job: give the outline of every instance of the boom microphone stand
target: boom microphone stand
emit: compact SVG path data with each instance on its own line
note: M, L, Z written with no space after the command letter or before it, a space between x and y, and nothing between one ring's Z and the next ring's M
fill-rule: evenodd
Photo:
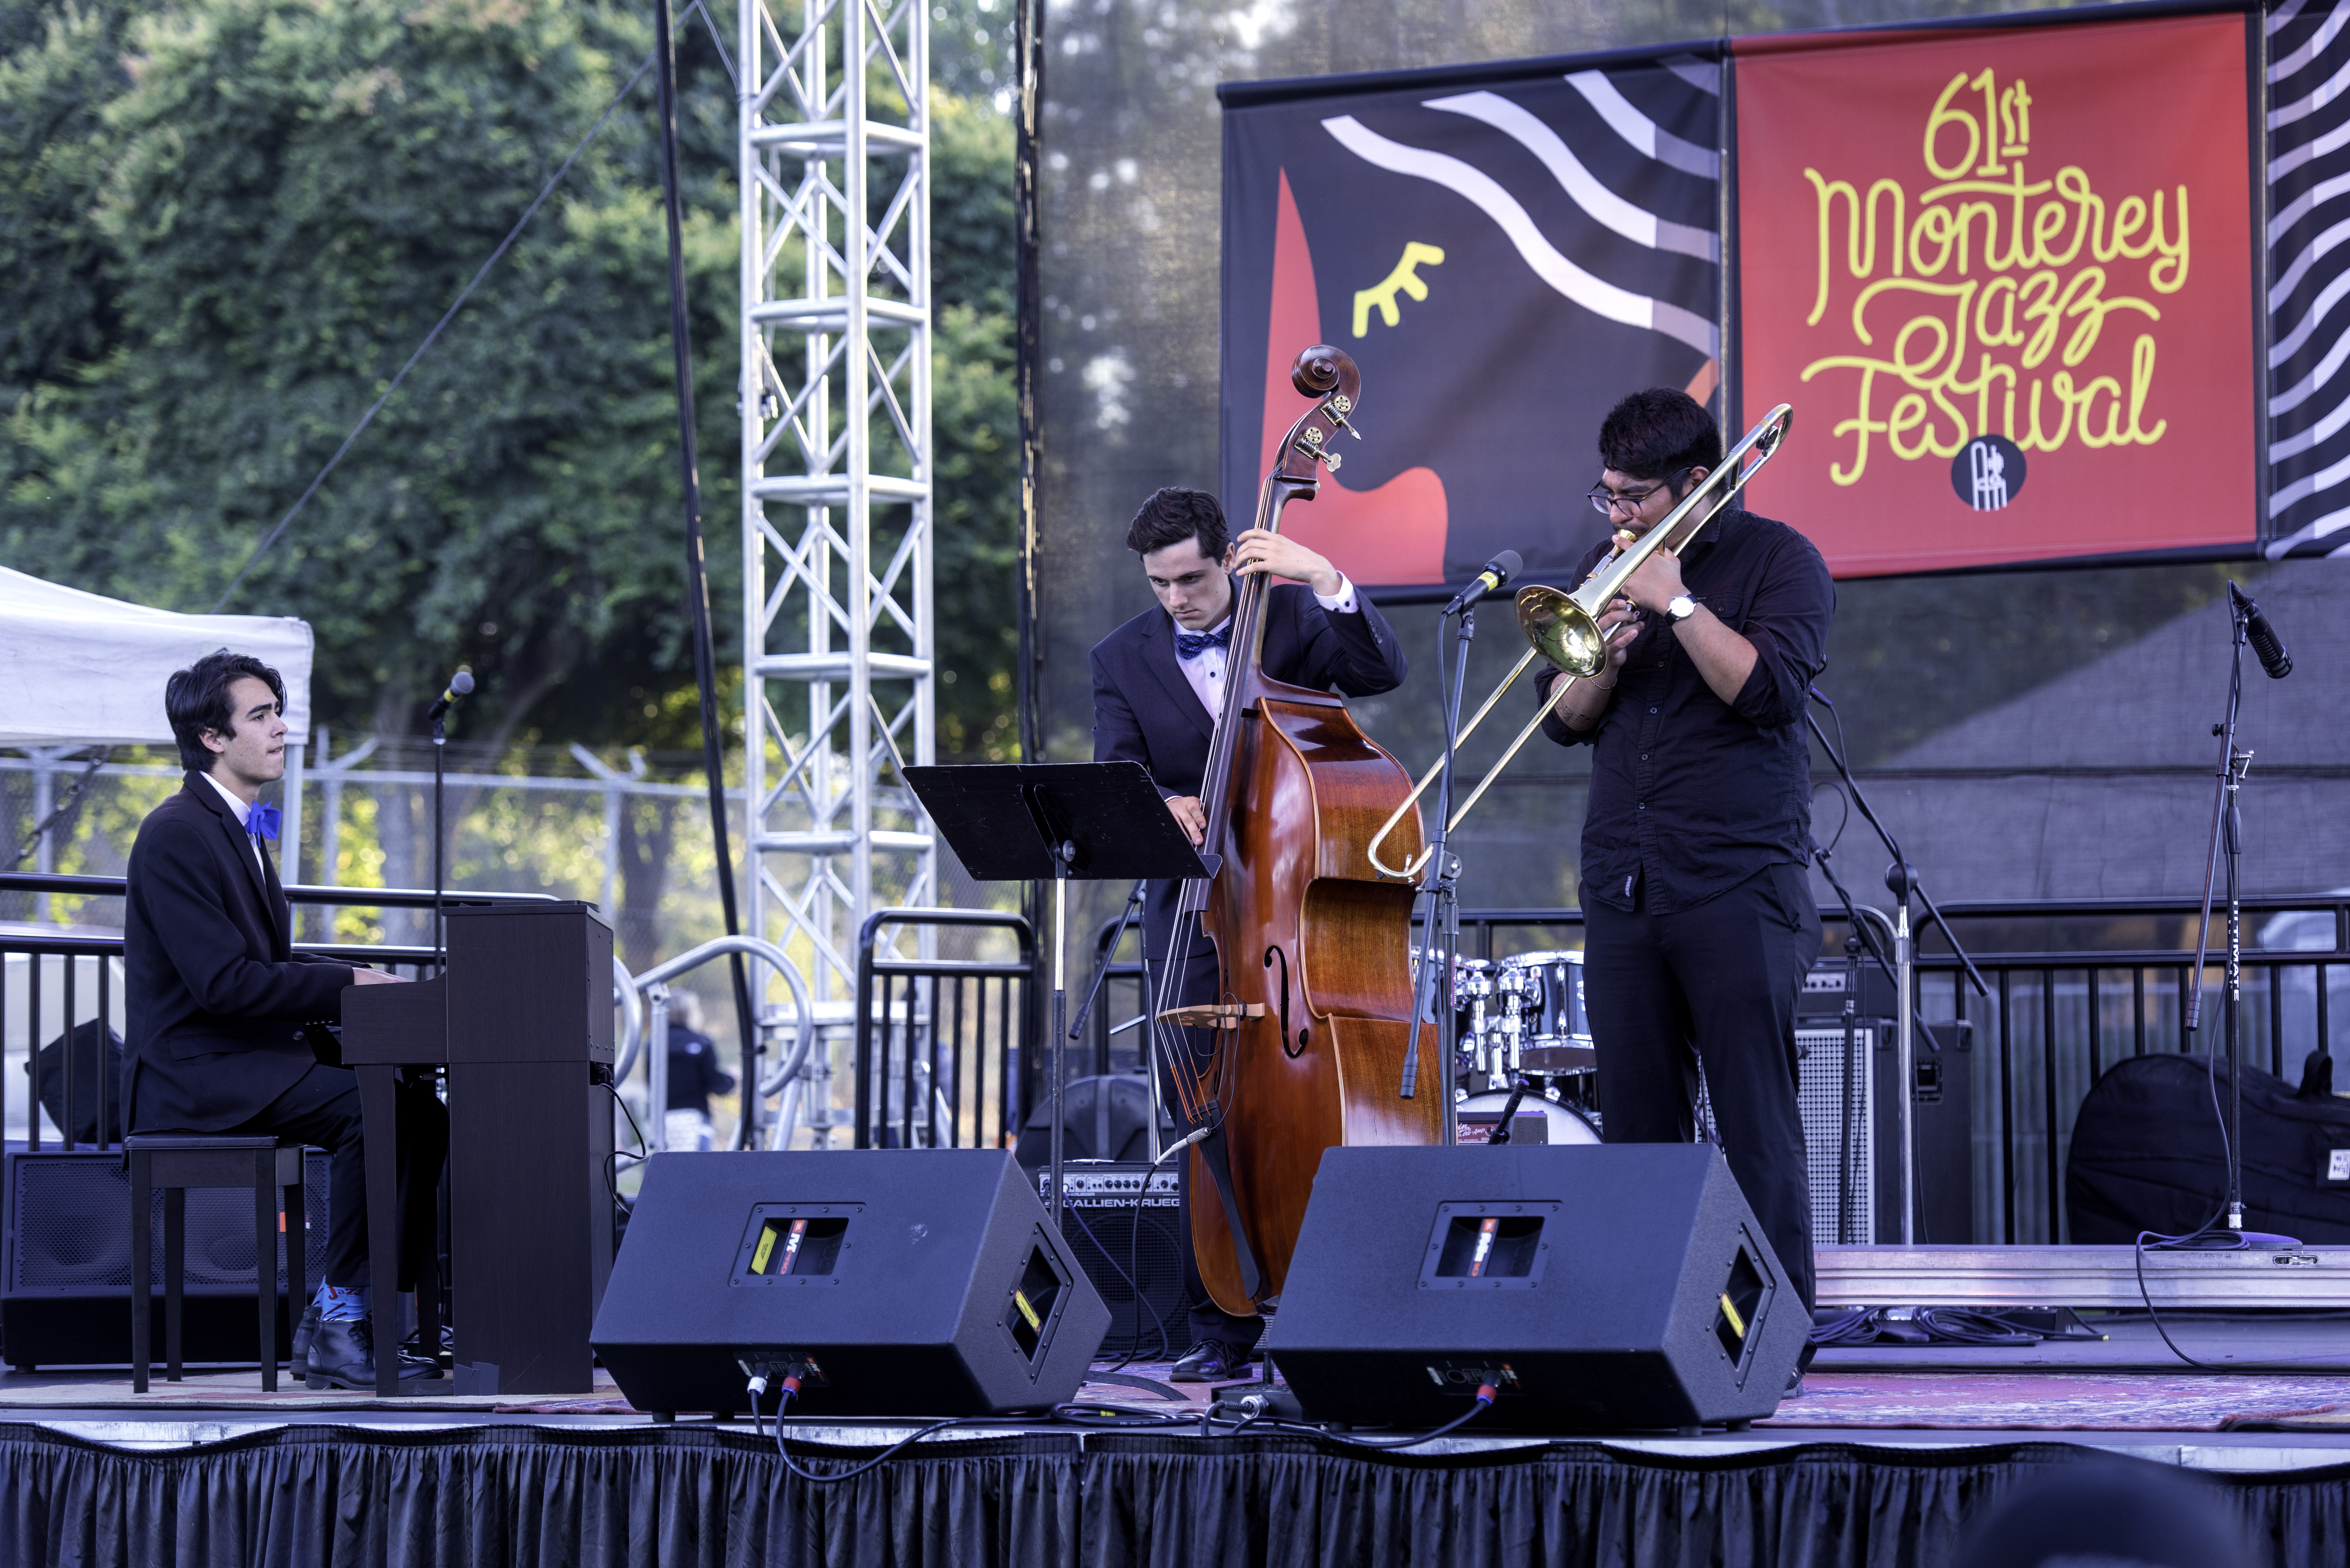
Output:
M443 817L443 787L446 714L459 699L473 692L474 681L468 667L461 665L442 694L429 711L434 769L433 790L433 838L432 859L433 890L432 919L435 975L445 972L445 932L443 911L445 838Z
M1978 997L1989 998L1990 991L1890 833L1868 804L1843 753L1829 741L1815 714L1805 713L1814 735L1840 774L1854 804L1892 856L1886 884L1898 902L1894 926L1894 954L1898 1006L1896 1034L1900 1171L1900 1239L1902 1246L1915 1245L1915 1138L1914 1117L1915 1054L1918 1034L1915 983L1915 939L1909 909L1913 896L1921 902L1930 922L1939 929L1960 961ZM1810 697L1835 714L1835 706L1815 686L1810 689Z
M1434 1023L1443 1085L1447 1145L1455 1141L1454 1022L1451 974L1458 940L1458 865L1448 847L1458 732L1458 719L1474 628L1474 607L1463 607L1459 613L1454 679L1443 700L1444 739L1436 822L1423 888L1430 899L1423 931L1410 1037L1399 1091L1407 1099L1416 1095L1422 1027Z
M2211 732L2221 741L2204 890L2198 927L2198 947L2184 1028L2195 1032L2200 1025L2202 982L2216 873L2224 851L2227 942L2222 994L2223 1038L2230 1078L2226 1129L2227 1189L2224 1223L2229 1231L2243 1236L2241 1016L2241 866L2242 826L2238 796L2253 753L2237 748L2236 736L2243 683L2242 654L2248 639L2252 642L2269 676L2278 680L2291 672L2291 659L2254 603L2231 581L2229 586L2231 633L2230 685L2223 721ZM2284 1238L2262 1236L2260 1244L2293 1244Z

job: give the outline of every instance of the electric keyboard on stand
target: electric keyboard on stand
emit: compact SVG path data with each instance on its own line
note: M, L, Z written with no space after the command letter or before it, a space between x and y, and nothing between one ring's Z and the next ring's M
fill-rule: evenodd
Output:
M451 906L444 975L408 984L353 986L344 992L340 1054L359 1077L365 1127L369 1272L383 1300L396 1280L396 1072L402 1067L446 1068L451 1127L448 1175L455 1394L465 1395L588 1393L592 1387L591 1324L611 1268L614 1222L608 1183L613 1119L603 1079L614 1063L611 930L590 906L575 901ZM397 1346L387 1334L377 1348L378 1395L399 1395ZM436 1344L431 1260L419 1260L420 1328Z

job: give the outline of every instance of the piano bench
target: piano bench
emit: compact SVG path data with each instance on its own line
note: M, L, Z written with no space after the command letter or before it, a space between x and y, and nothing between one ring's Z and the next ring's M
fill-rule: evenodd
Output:
M130 1176L130 1229L131 1353L134 1393L148 1392L151 1358L151 1262L152 1193L160 1188L164 1195L164 1330L167 1381L181 1381L186 1189L251 1187L255 1199L256 1293L259 1308L259 1358L264 1392L277 1391L277 1249L281 1233L285 1238L286 1272L292 1314L297 1319L307 1305L306 1236L292 1221L304 1219L304 1147L266 1136L173 1135L131 1135L122 1144Z

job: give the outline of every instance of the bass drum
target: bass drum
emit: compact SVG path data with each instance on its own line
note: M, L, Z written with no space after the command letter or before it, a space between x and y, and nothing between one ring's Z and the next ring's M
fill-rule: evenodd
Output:
M1521 1119L1539 1110L1544 1116L1548 1145L1598 1145L1602 1140L1599 1133L1579 1110L1531 1093L1522 1099L1517 1115ZM1456 1121L1464 1125L1481 1121L1486 1129L1497 1123L1511 1096L1508 1090L1491 1090L1469 1096L1457 1106ZM1483 1137L1461 1137L1461 1143L1488 1141Z

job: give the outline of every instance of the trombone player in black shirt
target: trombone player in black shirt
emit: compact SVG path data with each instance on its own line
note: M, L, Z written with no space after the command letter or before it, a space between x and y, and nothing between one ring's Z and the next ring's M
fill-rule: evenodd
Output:
M1819 552L1794 528L1750 514L1733 499L1679 553L1655 551L1600 618L1609 658L1596 676L1563 685L1555 670L1544 681L1544 732L1560 744L1592 744L1595 757L1580 858L1588 1009L1596 1053L1604 1137L1608 1143L1690 1141L1700 1066L1727 1163L1807 1308L1814 1297L1810 1208L1794 1036L1796 998L1820 946L1821 924L1809 888L1809 755L1802 722L1810 684L1823 666L1835 596ZM1721 432L1703 409L1681 391L1658 388L1624 398L1603 422L1598 443L1605 472L1589 499L1622 534L1644 535L1723 460ZM1576 575L1586 575L1614 547L1611 540L1585 557Z

